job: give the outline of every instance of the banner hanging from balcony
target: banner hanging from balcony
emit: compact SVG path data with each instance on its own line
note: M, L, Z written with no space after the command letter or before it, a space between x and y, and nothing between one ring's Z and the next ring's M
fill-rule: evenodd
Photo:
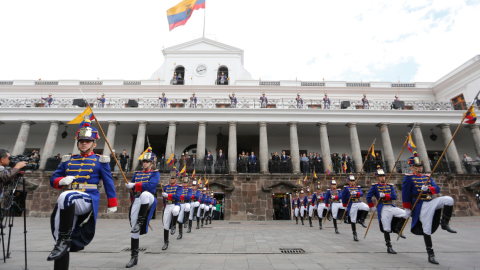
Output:
M179 26L185 25L193 13L193 11L198 9L205 8L205 0L184 0L175 6L167 10L167 17L169 25L169 29L170 31Z

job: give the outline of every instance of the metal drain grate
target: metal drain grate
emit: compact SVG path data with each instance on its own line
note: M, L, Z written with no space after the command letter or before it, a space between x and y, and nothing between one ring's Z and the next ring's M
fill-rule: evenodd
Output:
M229 224L241 224L241 222L229 222Z
M147 248L145 247L139 247L139 251L142 252L146 251ZM126 248L121 251L131 251L131 248Z
M306 252L303 249L299 248L280 248L281 253L290 254L302 254Z

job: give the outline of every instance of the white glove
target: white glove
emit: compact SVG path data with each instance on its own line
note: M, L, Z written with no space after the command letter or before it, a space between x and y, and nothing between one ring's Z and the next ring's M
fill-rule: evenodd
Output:
M421 190L425 192L429 190L428 186L424 185L421 187Z
M335 200L335 196L332 195L331 198L333 200Z
M353 196L357 196L357 191L352 191L350 194Z
M168 196L168 194L164 192L163 191L162 196L165 198L169 197Z
M375 211L376 213L377 209L376 207L372 207L371 209L374 213Z
M379 194L380 197L384 198L385 197L385 193L381 192Z
M135 185L135 183L126 183L125 186L129 189L133 188Z
M75 179L75 177L73 176L67 176L65 177L59 181L59 186L66 186L71 184Z
M405 212L407 218L411 217L411 210L409 209L405 209L404 208Z
M107 208L107 214L113 213L117 211L117 207L109 207L111 208Z

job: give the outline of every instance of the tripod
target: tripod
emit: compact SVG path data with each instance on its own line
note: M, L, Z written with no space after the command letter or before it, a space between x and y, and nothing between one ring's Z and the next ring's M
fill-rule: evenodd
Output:
M6 263L6 259L10 257L10 244L12 228L14 224L14 219L17 208L20 213L23 211L24 221L24 244L25 266L24 270L28 270L27 264L27 260L26 223L26 203L25 180L23 176L24 172L22 170L14 180L9 186L5 193L4 198L3 206L0 210L0 229L4 263ZM15 193L17 190L17 186L21 179L23 183L23 201L24 207L22 210L15 200ZM8 236L7 249L5 252L5 245L4 232L3 228L8 224L9 229Z

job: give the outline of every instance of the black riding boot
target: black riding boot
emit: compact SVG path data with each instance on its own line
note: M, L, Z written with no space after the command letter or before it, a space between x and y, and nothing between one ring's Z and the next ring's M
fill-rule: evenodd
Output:
M353 234L353 237L354 241L359 241L357 235L356 229L356 225L355 223L351 223L352 230Z
M348 218L349 213L345 213L344 217L344 221L343 219L344 223L348 224L349 223L348 220L349 216ZM347 211L346 208L345 211ZM337 216L338 218L338 213Z
M177 238L177 240L178 240L182 239L183 233L183 225L182 223L178 223L178 230L179 234Z
M205 226L204 225L204 218L202 218L201 221L201 227Z
M198 207L195 207L194 210L193 220L196 220L197 219L197 215Z
M188 220L188 226L187 233L191 233L192 224L192 220Z
M54 261L54 270L68 270L69 268L69 253L68 251L65 255L58 259Z
M310 227L313 227L312 222L312 220L310 216L309 217L309 221Z
M363 211L363 210L359 213L358 222L358 223L364 227L364 228L368 228L367 227L365 223L365 220L368 214L368 211Z
M191 213L187 212L184 212L184 221L183 219L184 228L187 228L187 224L189 215Z
M304 225L303 217L300 217L302 225Z
M213 213L211 213L210 216L210 220L209 224L212 224L212 217Z
M450 228L449 223L450 220L452 215L453 210L453 206L444 206L443 211L443 213L441 221L441 225L442 229L447 231L451 233L457 233L456 231Z
M323 229L322 224L322 218L319 217L319 227L321 231Z
M173 216L172 222L170 228L171 230L170 231L171 235L174 235L176 231L176 226L178 218L178 214L177 216Z
M335 219L333 219L334 229L335 227L335 232L336 234L340 234L337 227L337 220Z
M386 232L384 232L384 236L387 248L387 253L392 254L398 254L393 250L390 237L390 233Z
M295 217L296 223L298 226L298 217Z
M392 232L397 233L395 234L399 234L406 220L405 218L400 218L394 226L392 226ZM402 237L401 238L405 239L406 237L402 234L398 236Z
M331 221L331 217L332 217L331 211L328 211L327 216L327 220L330 221Z
M168 248L169 240L169 230L165 230L164 228L164 246L163 244L162 250L166 250Z
M197 221L196 229L200 229L199 228L200 219L198 217L196 221Z
M142 204L140 207L137 220L135 225L134 226L131 231L131 233L139 233L146 219L147 212L149 205L150 204Z
M136 265L137 265L138 260L139 248L139 239L137 239L131 238L131 258L127 265L126 264L126 268L130 268Z
M424 235L424 239L428 256L428 261L433 264L440 264L438 263L440 262L436 261L434 251L432 247L433 246L432 242L431 237L430 235Z
M59 211L60 217L60 221L57 241L53 249L47 259L47 261L57 260L63 256L67 253L72 244L72 240L71 237L73 225L75 214L75 205L74 203L66 208Z

